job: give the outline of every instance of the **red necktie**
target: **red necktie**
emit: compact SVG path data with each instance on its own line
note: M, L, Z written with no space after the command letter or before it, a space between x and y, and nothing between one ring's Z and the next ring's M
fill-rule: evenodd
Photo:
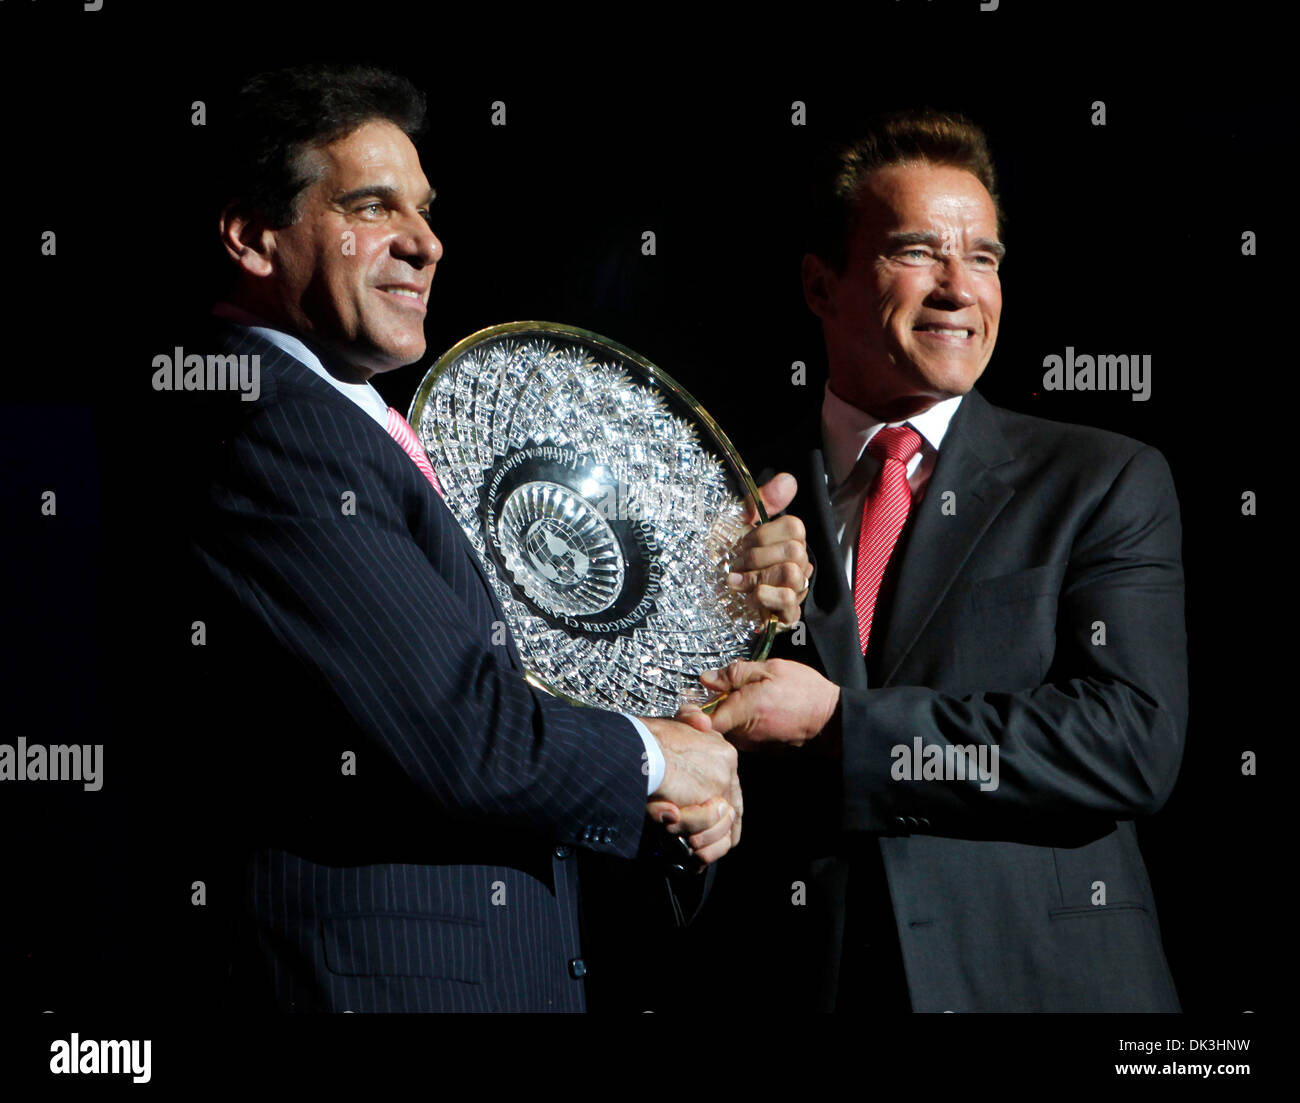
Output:
M854 603L858 619L860 643L863 655L867 652L876 601L882 577L910 510L911 492L906 473L907 464L921 447L921 437L909 426L882 428L867 445L867 453L879 461L881 466L864 506L858 541L854 583Z
M386 427L389 434L403 449L429 481L440 496L444 496L442 487L430 464L425 450L412 428L406 420L395 408L389 407Z

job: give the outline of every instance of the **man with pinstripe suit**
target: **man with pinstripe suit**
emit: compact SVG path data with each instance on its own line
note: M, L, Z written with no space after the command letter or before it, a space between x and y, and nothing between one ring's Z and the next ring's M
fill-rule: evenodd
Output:
M413 363L425 352L423 321L441 245L429 226L430 189L411 138L420 128L424 100L406 81L375 70L308 68L263 75L245 86L221 236L237 278L216 316L214 340L221 353L260 357L260 394L255 402L213 400L187 445L200 491L188 519L207 641L207 678L251 677L261 685L255 700L227 694L215 725L255 742L258 766L211 811L227 867L235 950L229 972L241 997L295 1011L582 1010L585 1004L574 847L629 859L652 850L651 816L686 838L703 865L714 862L739 840L742 806L733 750L709 726L570 707L529 687L502 613L410 432L367 381L374 373ZM785 519L756 528L746 542L742 588L791 622L808 572L797 520ZM788 485L768 501L779 510L794 492Z

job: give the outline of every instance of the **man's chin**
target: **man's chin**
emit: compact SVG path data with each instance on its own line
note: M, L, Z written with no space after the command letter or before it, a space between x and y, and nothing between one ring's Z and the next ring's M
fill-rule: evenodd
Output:
M973 387L983 371L983 365L973 367L966 365L941 364L932 366L931 370L924 372L924 377L929 385L930 393L940 400L967 394Z
M356 356L353 362L373 373L384 373L418 363L424 356L427 350L427 344L422 341L417 344L404 344L384 346L372 346Z
M425 355L422 350L419 354L406 359L376 361L368 368L375 374L385 373L415 364Z
M401 348L381 348L373 345L362 347L335 341L325 342L313 337L304 340L321 357L322 361L331 373L350 382L361 382L373 375L388 372L417 363L425 354L427 346L423 344Z

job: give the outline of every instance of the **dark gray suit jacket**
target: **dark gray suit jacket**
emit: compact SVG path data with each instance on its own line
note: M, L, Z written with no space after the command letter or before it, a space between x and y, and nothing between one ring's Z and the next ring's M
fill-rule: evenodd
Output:
M456 521L411 460L375 421L296 360L238 327L222 326L221 350L261 356L261 396L255 403L227 396L186 428L197 505L189 521L199 590L188 609L206 624L207 645L197 649L214 739L230 749L230 769L207 772L215 846L236 856L229 870L238 947L230 968L247 995L283 1009L340 1011L581 1010L585 1003L574 846L629 859L638 853L645 824L644 745L630 722L617 714L567 706L527 685L502 613Z
M720 870L714 907L726 912L728 892L745 901L749 924L770 924L770 974L801 981L767 988L807 1007L871 1006L871 966L859 962L851 982L869 990L846 993L842 955L855 901L879 895L892 919L914 1011L1175 1011L1179 1005L1163 953L1156 912L1133 821L1162 807L1178 775L1188 712L1179 508L1168 466L1156 450L1112 433L1037 419L996 408L971 391L953 418L923 498L914 507L882 586L868 660L859 654L853 601L835 539L820 443L781 460L801 484L790 511L806 521L816 572L804 609L806 637L782 636L775 655L812 664L844 688L839 722L823 741L840 740L839 760L799 751L773 757L745 754L746 836L732 867ZM893 747L923 745L998 748L998 788L981 792L977 782L893 778ZM795 828L789 814L792 781L822 820ZM853 894L848 886L881 863L886 883Z

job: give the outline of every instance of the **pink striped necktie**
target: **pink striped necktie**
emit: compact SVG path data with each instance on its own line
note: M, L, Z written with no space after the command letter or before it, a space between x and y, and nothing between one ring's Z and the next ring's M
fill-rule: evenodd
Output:
M445 496L437 476L429 462L426 451L406 419L394 408L389 406L386 429L391 437L398 443L428 480L440 496Z
M878 592L887 565L910 511L911 492L907 477L907 465L921 447L921 436L909 427L884 427L873 437L866 450L881 466L864 506L858 541L854 583L854 602L858 620L861 649L864 656L867 651Z

